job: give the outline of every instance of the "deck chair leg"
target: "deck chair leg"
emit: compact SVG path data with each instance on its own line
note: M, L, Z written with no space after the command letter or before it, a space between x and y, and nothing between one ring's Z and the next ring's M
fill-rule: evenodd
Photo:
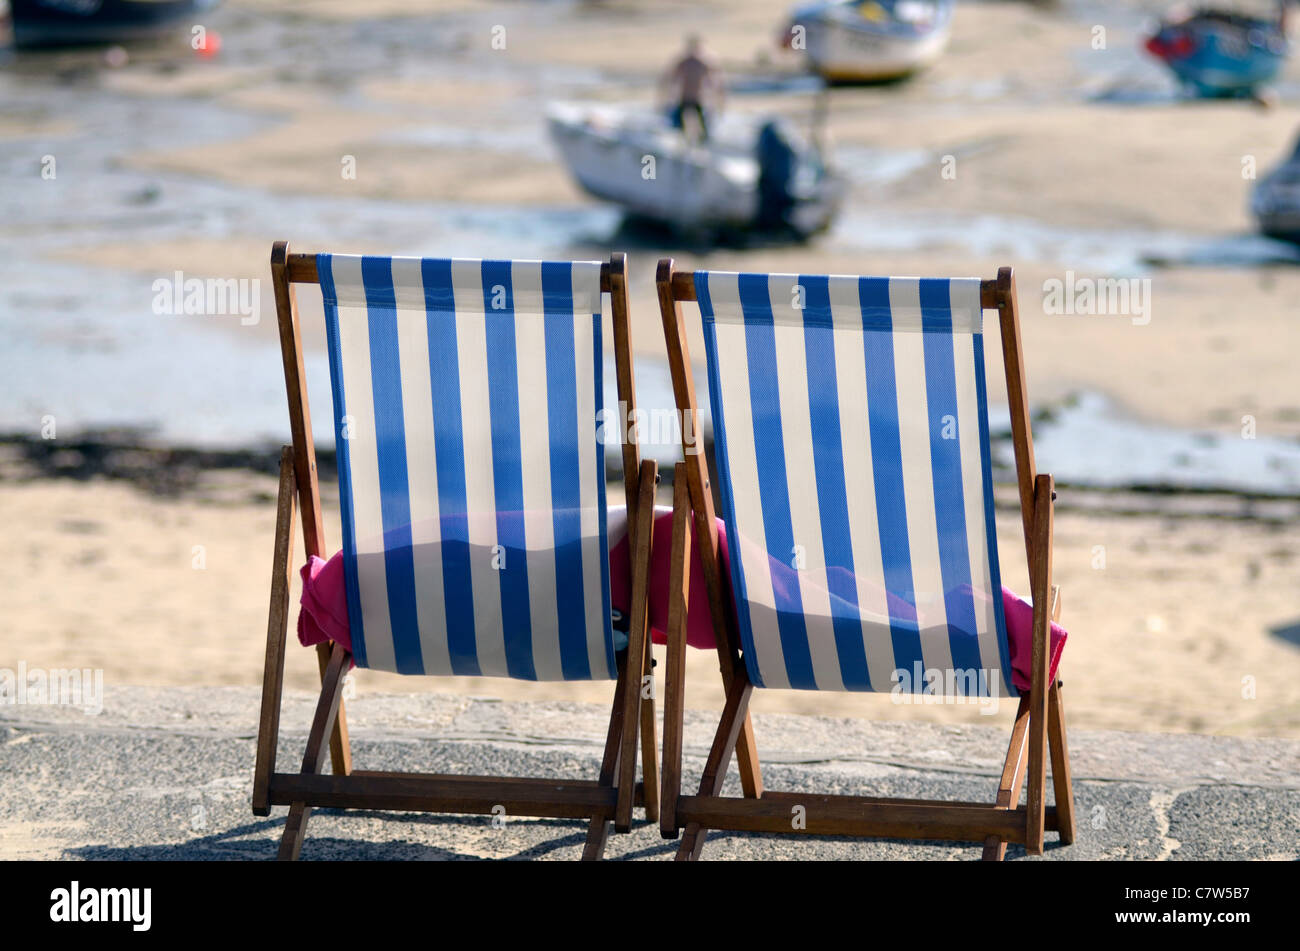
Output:
M648 668L648 619L649 571L651 560L657 465L653 460L644 460L641 465L638 482L639 490L631 536L633 551L632 592L626 674L629 689L624 698L622 747L619 765L619 795L614 821L616 833L630 832L636 775L638 729L642 720L641 711L642 695Z
M610 816L602 815L593 817L589 825L581 860L586 861L599 861L603 856L608 837Z
M1021 697L1013 727L995 804L1000 808L1015 809L1019 802L1027 765L1025 753L1030 706L1028 695ZM1005 857L1006 842L996 836L990 836L985 840L982 860L987 861L1001 861Z
M342 682L350 666L351 655L336 643L332 648L302 764L302 774L319 774L323 762L326 738L332 734L341 701ZM282 838L279 853L280 860L296 860L300 852L311 808L304 802L293 802L290 807L290 812Z
M760 798L763 790L760 767L750 712L746 711L735 749L743 794L746 798Z
M741 671L737 675L728 691L727 700L701 780L699 791L700 796L716 796L721 792L730 758L744 724L752 689L747 674ZM698 859L701 853L707 831L697 823L688 823L676 857L676 861L692 861Z
M1053 684L1049 694L1048 737L1060 839L1062 844L1068 845L1074 842L1076 834L1076 824L1064 714L1061 681L1057 680Z
M661 836L666 839L676 839L679 831L676 816L676 804L681 792L682 738L684 723L684 683L686 640L686 620L690 595L690 574L688 567L691 558L693 531L685 463L676 463L673 483L674 493L670 564L664 704L664 728L662 782L662 801L660 805Z
M270 778L275 771L278 741L292 570L293 534L297 489L293 466L293 449L287 446L282 449L268 627L251 811L258 816L270 816L269 790Z
M624 702L627 679L626 673L627 651L619 654L618 663L619 667L606 742L598 782L605 786L612 786L618 773L621 746ZM613 818L612 812L594 815L590 822L582 856L582 861L597 861L602 857L608 836L609 824Z
M282 837L277 857L278 861L295 861L299 858L305 835L306 825L312 811L311 807L299 802L291 805L285 828Z
M744 716L734 747L742 789L742 795L746 798L761 798L763 789L760 767L751 717L747 709ZM733 682L736 678L734 673L729 675L726 665L719 663L725 694L729 693ZM740 668L739 658L732 665L733 670ZM724 647L719 646L717 650L722 651Z
M644 795L644 811L646 822L658 822L660 814L660 780L658 766L658 743L654 696L655 692L651 639L646 638L646 657L643 668L645 677L650 678L649 696L643 698L641 704L641 721L640 725L642 774Z
M339 704L334 726L331 732L329 745L332 768L335 775L349 775L352 771L349 739L344 704L340 694ZM332 643L322 643L317 645L317 657L323 689L325 684L331 653Z
M1030 693L1029 756L1027 784L1027 814L1026 851L1032 855L1041 855L1044 847L1046 770L1049 694L1051 587L1053 513L1052 508L1053 481L1051 476L1040 474L1035 480L1031 583L1033 598L1033 628L1031 689Z

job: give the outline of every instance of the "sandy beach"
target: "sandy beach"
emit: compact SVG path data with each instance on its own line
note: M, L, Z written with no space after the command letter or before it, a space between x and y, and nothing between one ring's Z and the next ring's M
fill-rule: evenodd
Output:
M4 454L5 491L0 494L0 522L8 526L14 555L5 561L4 578L11 595L1 651L36 668L102 668L107 684L260 684L275 515L273 477L230 469L205 476L173 497L159 497L127 481L24 479L36 473L9 448ZM1071 634L1062 668L1073 722L1084 728L1300 737L1300 680L1295 676L1300 637L1293 581L1300 554L1292 507L1284 510L1284 520L1074 511L1068 493L1057 512L1055 574L1063 593L1063 622ZM753 705L761 711L978 724L991 719L968 707L895 705L889 696L758 690ZM451 691L481 697L608 702L609 684L532 684L500 679L404 677L372 671L354 673L357 692ZM720 710L723 696L713 654L691 649L688 660L689 706ZM1016 591L1028 591L1018 513L1000 505L998 525L1006 583ZM290 641L287 686L307 690L317 678L315 654ZM327 485L325 503L329 545L339 538L336 484Z
M1083 395L1099 395L1122 420L1243 451L1246 419L1262 447L1300 446L1296 261L1250 234L1248 158L1263 172L1291 146L1299 114L1291 64L1277 105L1178 102L1138 50L1137 27L1158 5L959 3L950 52L931 70L905 85L833 91L827 127L853 188L842 220L808 246L715 250L683 248L617 230L618 216L574 186L547 140L541 111L555 98L649 102L654 79L686 31L707 35L734 86L728 107L807 123L812 101L773 42L786 2L479 4L387 0L382 4L240 1L212 15L226 41L220 58L201 62L186 47L134 50L128 66L108 70L91 54L61 54L60 69L26 56L0 75L4 170L0 312L45 322L40 333L20 329L0 371L12 383L0 429L30 440L49 413L68 436L114 424L140 430L147 445L222 444L261 451L270 466L288 435L267 262L272 240L288 238L296 249L527 257L631 254L634 348L648 365L664 358L652 273L658 256L719 269L992 276L1001 264L1017 267L1032 408L1047 417ZM1243 498L1205 476L1194 495L1113 492L1065 472L1056 526L1055 567L1070 637L1063 666L1072 727L1300 738L1300 474L1248 458L1265 486ZM14 440L0 444L0 516L9 544L0 572L5 591L0 666L101 667L108 684L253 685L260 683L275 510L273 477L239 467L219 468L172 489L86 467L81 479L59 474L79 462L37 460ZM149 283L179 270L189 276L260 279L261 321L157 319L149 311ZM1149 319L1046 314L1044 284L1067 274L1150 280ZM987 723L969 708L894 706L887 697L758 691L758 711ZM497 680L421 680L360 671L357 692L440 690L513 699L607 699L611 686L541 686ZM998 529L1006 583L1028 593L1018 513L1000 505ZM721 707L713 656L691 652L689 705ZM322 363L319 295L299 292L312 365ZM311 687L316 657L290 644L288 686ZM998 348L989 340L990 400L1005 403ZM338 545L337 484L326 484L327 541ZM61 156L58 182L43 182L33 171L45 153ZM506 25L507 49L490 49L490 28ZM1095 24L1107 26L1106 49L1090 46ZM343 157L355 157L356 179L339 176ZM1198 483L1195 458L1184 464L1187 486Z

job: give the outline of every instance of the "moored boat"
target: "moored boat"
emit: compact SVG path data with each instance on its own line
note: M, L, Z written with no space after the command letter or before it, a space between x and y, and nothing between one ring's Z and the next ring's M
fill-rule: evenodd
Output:
M786 47L805 50L811 68L830 82L882 82L905 77L931 64L942 54L949 40L954 4L953 0L834 0L796 9L784 37Z
M122 42L146 36L193 21L193 17L214 8L220 0L9 0L14 44L19 47L82 45Z
M1252 191L1250 208L1258 223L1261 231L1267 236L1300 244L1300 141L1298 141L1289 158L1258 181Z
M1226 10L1177 8L1171 11L1145 43L1146 49L1166 64L1182 84L1200 97L1228 97L1256 95L1259 89L1276 77L1291 50L1285 26L1284 2L1277 17L1272 20Z
M728 116L713 124L707 141L690 141L661 114L597 105L554 104L548 112L549 130L574 178L591 195L621 205L628 213L688 232L785 232L802 239L827 228L839 209L845 191L842 179L827 166L818 148L795 137L779 123Z

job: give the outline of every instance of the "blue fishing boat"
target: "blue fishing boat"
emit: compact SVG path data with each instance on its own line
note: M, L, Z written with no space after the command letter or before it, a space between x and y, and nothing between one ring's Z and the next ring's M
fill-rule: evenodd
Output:
M1200 97L1235 97L1256 95L1260 88L1275 79L1290 51L1285 29L1285 5L1283 1L1276 17L1271 20L1230 11L1211 9L1172 11L1161 23L1156 33L1146 40L1146 49L1164 62L1187 88Z

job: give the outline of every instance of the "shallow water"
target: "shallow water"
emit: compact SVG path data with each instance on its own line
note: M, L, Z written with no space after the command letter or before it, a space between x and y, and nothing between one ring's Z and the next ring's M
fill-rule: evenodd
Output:
M1255 495L1300 497L1300 442L1249 433L1245 423L1238 434L1209 433L1154 425L1130 417L1099 393L1081 393L1050 409L1048 415L1033 422L1035 455L1040 471L1051 472L1059 483L1108 489L1130 487L1158 490L1217 490ZM990 410L993 432L1010 433L1005 407ZM1003 445L1002 464L1009 473L1013 464L1009 445Z

